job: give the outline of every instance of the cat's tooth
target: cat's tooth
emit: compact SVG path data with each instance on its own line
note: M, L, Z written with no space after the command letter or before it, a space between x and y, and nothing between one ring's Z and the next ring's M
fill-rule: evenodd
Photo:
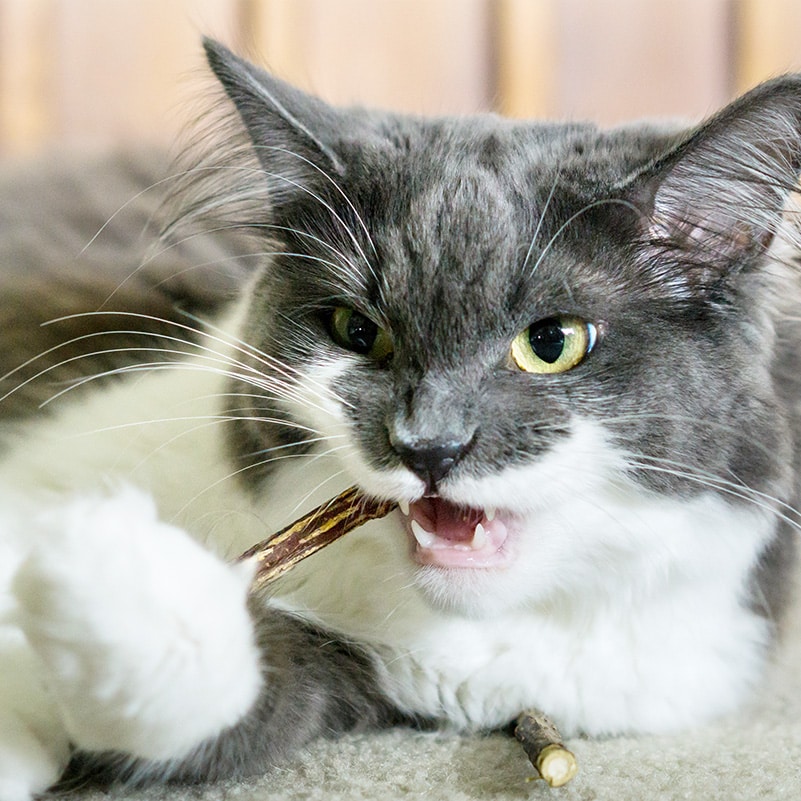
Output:
M402 514L407 517L409 516L410 506L408 501L402 500L397 503Z
M485 507L485 513L486 519L490 522L494 520L497 511L495 507Z
M471 544L472 549L479 550L486 546L488 540L487 537L486 531L481 523L478 523L475 528L473 538Z
M432 547L436 540L435 535L425 530L416 520L411 520L411 530L416 540L421 547L428 548Z

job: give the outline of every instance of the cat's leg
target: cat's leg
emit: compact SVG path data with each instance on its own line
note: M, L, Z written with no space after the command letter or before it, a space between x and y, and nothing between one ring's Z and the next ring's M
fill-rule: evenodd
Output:
M254 602L251 607L264 660L264 683L257 702L239 722L180 758L168 761L132 760L118 753L76 752L62 785L66 789L94 780L108 785L116 782L145 783L168 780L189 781L225 779L257 775L292 756L300 747L318 737L331 737L346 731L373 729L398 724L422 724L426 722L400 713L381 692L372 659L357 646L337 639L336 635L307 624L293 616Z
M19 620L46 673L46 680L58 704L72 741L82 748L113 750L159 760L182 756L199 743L238 721L257 699L261 682L259 655L245 601L250 574L244 566L229 566L195 543L186 533L159 520L149 496L129 488L109 496L76 499L35 518L31 553L17 573L12 586L21 611Z
M0 801L27 801L36 793L43 791L57 779L66 765L69 754L68 738L57 709L43 682L39 664L19 631L0 625Z
M11 579L23 557L24 548L19 538L13 538L7 521L0 519L0 801L28 801L34 793L43 791L58 778L67 762L69 755L68 737L56 705L44 682L42 666L31 648L18 624L18 608L10 590Z
M263 770L315 736L400 720L400 716L382 695L371 659L364 652L258 600L245 601L250 574L244 566L231 567L201 548L183 532L159 521L148 498L130 489L111 498L75 500L42 525L51 528L20 571L14 586L24 612L23 626L45 666L70 733L79 748L68 773L73 777L147 781L171 778L208 779L246 775Z

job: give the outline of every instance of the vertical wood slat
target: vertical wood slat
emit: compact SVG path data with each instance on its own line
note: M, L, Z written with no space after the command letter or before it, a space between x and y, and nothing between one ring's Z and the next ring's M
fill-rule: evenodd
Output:
M556 70L558 59L558 0L496 0L495 34L497 110L510 117L542 117L552 115L558 108L556 94L557 80Z
M135 141L143 137L172 136L180 126L182 99L188 95L186 83L193 70L201 66L200 35L206 29L223 31L236 25L230 0L172 0L168 3L158 0L118 0L100 3L95 0L72 0L59 4L60 12L54 22L59 71L52 76L57 100L57 134L62 140L89 143L93 141Z
M52 3L39 0L4 0L0 5L0 155L9 152L22 153L36 149L52 126L52 110L48 79L52 69L49 55L51 51L48 20L52 12Z
M107 3L96 0L0 0L0 152L23 152L50 145L93 147L146 140L171 140L180 128L187 99L194 94L188 85L192 72L204 72L200 44L201 33L230 34L234 41L239 33L239 0L116 0Z
M93 144L142 138L171 138L179 124L178 108L197 94L183 77L196 68L201 73L200 33L210 33L237 47L250 40L251 52L287 78L338 103L358 102L416 112L467 112L493 107L513 116L590 117L609 123L639 115L700 115L730 98L732 85L740 91L773 74L801 67L801 0L667 0L655 4L636 0L404 0L77 0L0 0L0 153L30 151L47 144Z
M765 79L790 71L801 71L801 0L734 0L736 49L738 54L735 63L735 85L738 92L743 92Z

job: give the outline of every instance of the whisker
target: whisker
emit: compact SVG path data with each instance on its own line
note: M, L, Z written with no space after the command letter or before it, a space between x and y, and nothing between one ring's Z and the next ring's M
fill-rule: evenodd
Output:
M556 190L562 170L558 169L540 216L536 228L524 260L521 267L521 273L524 272L540 234L543 224Z
M203 495L223 483L251 470L261 468L279 461L308 457L304 450L302 453L281 455L251 463L228 473L205 487L184 503L173 516L172 521L176 520L194 503ZM298 443L289 443L278 445L263 452L271 453L292 448L296 448L306 445L305 441ZM321 437L318 441L325 441L328 437Z
M606 205L620 205L633 211L638 215L642 215L642 210L637 208L634 204L619 198L603 198L587 204L573 214L563 223L560 226L547 243L530 272L528 277L533 277L546 256L558 239L573 222L580 217L593 209Z
M178 310L184 317L204 327L202 329L146 314L121 311L97 311L78 313L57 318L42 325L50 325L59 322L78 318L96 316L111 316L130 317L158 323L166 323L175 328L202 335L204 339L221 344L251 358L289 380L300 378L316 387L318 398L328 397L352 408L352 405L331 391L330 388L299 370L252 346L243 340L230 334L220 327L202 319L191 313L184 310ZM253 367L203 345L164 334L134 331L119 332L179 342L187 342L194 351L205 351L227 359L240 368L261 376L260 372ZM100 336L110 332L97 332L74 338L64 345L94 336ZM34 357L22 366L28 365L40 357ZM60 345L52 348L44 353L50 353L57 349ZM16 369L0 379L6 378L21 367ZM212 335L212 331L223 335ZM101 355L101 351L91 355Z
M674 464L669 460L655 459L651 457L644 457L652 461L648 462L631 461L627 464L633 468L639 470L666 474L696 482L698 484L750 503L769 512L801 533L801 512L775 496L754 489L744 484L731 481L715 475L696 471L678 463ZM665 466L651 463L654 461L662 462ZM790 515L794 515L799 520L794 520Z
M153 259L160 257L172 247L191 240L195 238L204 236L210 232L222 232L240 230L275 230L284 231L310 240L324 247L341 260L342 264L334 262L325 262L339 271L344 270L344 274L352 279L351 283L360 283L362 277L355 264L340 250L331 243L306 231L288 226L264 223L243 223L220 226L213 229L206 228L200 231L189 234L179 241L172 242L148 258ZM276 255L276 251L248 251L246 255L236 254L196 263L174 272L153 285L158 288L178 276L191 271L231 261L238 261L244 258L251 259L267 256ZM296 254L287 254L283 251L277 251L282 255L298 255Z
M262 350L257 348L238 338L228 334L230 341L241 347L243 351L258 359L262 359L267 366L277 365L281 367L287 377L294 374L313 385L319 390L318 397L329 397L342 405L354 409L354 405L335 393L331 388L315 379L310 375L304 373L298 369L279 361ZM205 324L210 331L219 331L225 334L224 330L210 322ZM181 314L191 320L197 319L194 314L181 309Z
M131 469L134 473L151 458L176 442L183 437L222 423L237 420L242 418L231 417L212 420L178 433L161 443ZM269 448L251 455L272 453L284 449L312 445L332 439L330 435L305 438L299 443L286 443ZM257 466L263 466L274 459L267 460L263 459L256 463ZM291 426L312 433L317 433L304 426ZM268 422L259 418L246 418L259 422Z
M162 178L150 184L131 196L109 216L95 233L81 249L78 254L79 257L86 253L86 252L116 218L130 206L146 194L165 184L173 181L182 176L179 172ZM116 291L123 285L121 283L114 291L105 302L108 302Z
M325 408L298 394L292 386L273 381L266 377L258 381L259 372L256 377L214 367L193 362L162 361L122 366L81 378L53 395L39 405L42 408L84 385L93 381L113 376L141 373L153 373L161 371L171 371L186 370L198 372L206 372L224 378L241 381L258 389L269 391L279 398L301 402L304 406L326 412ZM219 361L224 364L223 360L214 360L201 356L211 361ZM170 352L164 350L156 352Z
M378 258L378 253L367 226L354 204L338 183L326 172L320 168L317 164L298 153L287 149L276 146L262 146L262 148L280 151L298 158L321 174L325 177L339 193L354 214L367 239L373 251L374 255ZM369 263L365 256L365 260L369 267Z
M274 178L283 181L309 195L327 210L340 224L349 237L352 243L356 249L373 276L375 276L375 272L358 239L339 213L322 197L307 187L304 186L300 183L278 173L272 173L265 170L264 174L268 177ZM264 146L256 146L257 151ZM265 149L275 149L267 145ZM290 153L292 151L285 151L293 155L298 155Z

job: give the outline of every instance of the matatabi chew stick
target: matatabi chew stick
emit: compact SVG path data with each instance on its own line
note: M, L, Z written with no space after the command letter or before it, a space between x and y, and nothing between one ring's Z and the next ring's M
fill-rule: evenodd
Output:
M561 736L552 721L537 710L529 710L520 714L517 720L514 732L540 776L550 787L559 787L567 783L577 774L578 766L575 755L562 744Z
M307 514L268 539L251 547L240 556L240 560L256 558L258 565L252 589L256 591L294 565L367 521L385 516L396 507L396 503L377 501L368 498L355 488L350 488Z

